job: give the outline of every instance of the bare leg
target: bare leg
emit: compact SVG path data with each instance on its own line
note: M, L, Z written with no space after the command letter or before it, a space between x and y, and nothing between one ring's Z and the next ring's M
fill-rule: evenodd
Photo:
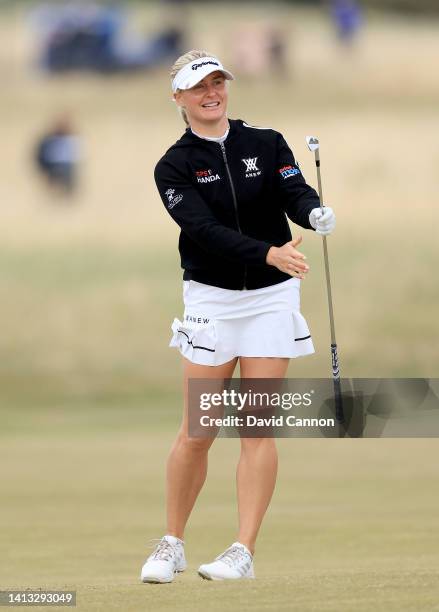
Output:
M232 378L237 361L237 357L229 362L220 366L204 366L195 364L183 358L183 371L184 410L182 424L170 452L167 463L167 534L183 539L185 526L207 475L208 451L215 438L188 438L188 379L193 378L209 378L216 379Z
M236 475L238 503L239 523L238 541L246 546L253 555L256 540L262 521L271 499L276 481L278 461L275 438L241 438L241 452ZM246 358L240 357L241 378L284 378L290 360L282 358Z

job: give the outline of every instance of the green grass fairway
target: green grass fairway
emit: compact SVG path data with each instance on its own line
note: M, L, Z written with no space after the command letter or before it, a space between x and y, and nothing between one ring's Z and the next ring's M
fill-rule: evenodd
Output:
M42 588L77 589L77 608L85 611L198 610L261 610L394 612L439 610L438 485L437 440L280 440L280 474L274 498L261 532L255 558L256 582L214 583L202 580L195 574L199 564L212 559L236 538L234 474L239 442L233 439L218 439L212 447L208 478L185 534L189 569L169 585L143 585L138 582L140 567L148 551L148 539L162 536L164 525L164 461L180 416L177 396L170 394L157 398L121 398L117 401L92 404L78 401L28 408L13 406L1 413L3 427L0 442L2 496L0 538L2 544L0 588Z

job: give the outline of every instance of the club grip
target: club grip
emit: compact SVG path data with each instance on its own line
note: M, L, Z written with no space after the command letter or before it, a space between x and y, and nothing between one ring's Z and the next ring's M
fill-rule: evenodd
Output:
M339 365L337 349L337 344L333 343L332 345L331 343L331 354L332 368L332 372L334 380L339 378L340 376Z
M332 368L334 389L335 403L335 412L336 418L339 423L344 423L344 416L342 399L341 386L339 365L337 349L337 345L333 342L331 345L331 354Z

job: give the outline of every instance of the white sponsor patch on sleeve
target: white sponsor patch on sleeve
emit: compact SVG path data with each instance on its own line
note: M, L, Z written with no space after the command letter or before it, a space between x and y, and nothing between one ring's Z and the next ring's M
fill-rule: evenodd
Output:
M167 204L168 209L171 209L176 205L183 199L183 195L182 194L178 194L174 195L175 193L175 189L169 188L165 193L166 198L167 196L168 202L168 206Z

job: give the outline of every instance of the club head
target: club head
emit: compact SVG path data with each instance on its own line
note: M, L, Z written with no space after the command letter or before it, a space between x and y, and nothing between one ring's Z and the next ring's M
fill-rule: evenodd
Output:
M315 151L319 149L319 141L317 137L313 136L307 136L306 139L307 145L310 151Z

